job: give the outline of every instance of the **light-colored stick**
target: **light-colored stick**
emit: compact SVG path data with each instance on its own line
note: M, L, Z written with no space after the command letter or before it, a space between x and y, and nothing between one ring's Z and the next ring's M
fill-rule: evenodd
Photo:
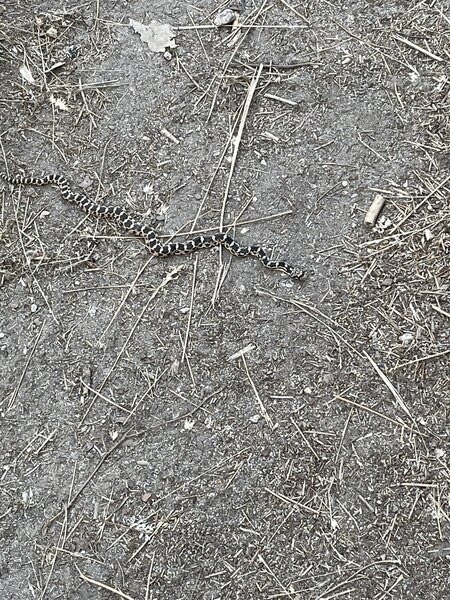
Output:
M337 399L341 401L356 407L390 422L394 424L399 427L404 428L414 433L424 436L424 434L420 431L411 427L403 422L394 419L378 411L367 406L357 402L344 397L338 394L334 397L333 401Z
M233 175L238 153L241 140L251 103L259 81L263 68L264 67L260 64L258 69L253 78L249 86L246 99L244 105L238 130L236 138L233 145L233 152L226 186L224 194L220 222L220 231L223 231L224 218L226 203Z
M385 199L382 195L377 193L375 196L373 201L365 216L364 221L364 225L370 228L374 226L385 203Z
M191 294L190 303L187 326L182 348L182 354L181 363L183 363L186 357L186 353L189 336L191 324L193 308L195 287L196 282L196 278L198 263L198 254L195 259L193 275L192 280Z
M407 39L397 35L392 36L397 40L405 44L419 52L437 61L442 62L444 59L436 55L422 47L412 42Z
M267 424L272 431L275 429L275 425L273 422L264 405L257 389L250 375L245 358L244 353L241 357L246 373L247 377L254 393L260 408L260 411Z
M228 361L233 361L241 357L245 354L252 351L256 348L253 344L248 344L248 345L238 351L232 355L228 358Z
M167 130L168 129L163 128L162 130L161 128L161 133L167 137L170 140L176 144L179 144L180 142L174 135Z
M297 102L272 94L268 93L267 93L263 95L265 96L263 97L274 100L293 106L297 106Z
M81 578L88 583L89 583L117 595L125 600L134 600L132 597L106 584L89 577L83 574L80 570L76 564L75 566Z
M398 404L404 411L413 421L416 424L413 417L410 412L408 408L405 404L402 397L398 391L383 371L379 367L370 355L364 350L363 353L371 364L376 372L385 384L391 393Z
M246 121L252 100L255 92L264 66L260 64L258 69L253 78L249 86L246 99L243 108L240 122L237 134L233 144L233 152L222 204L219 227L220 231L223 232L226 205L236 162L240 144ZM223 264L221 259L221 266L219 270L215 288L212 300L212 304L214 305L220 290L223 280L221 276L223 272ZM220 248L220 257L221 255L221 246Z

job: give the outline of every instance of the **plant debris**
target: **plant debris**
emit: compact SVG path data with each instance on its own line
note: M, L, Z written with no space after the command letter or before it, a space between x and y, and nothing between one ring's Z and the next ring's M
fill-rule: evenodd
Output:
M142 41L146 43L148 47L152 52L163 53L169 48L176 48L175 35L175 29L169 24L163 24L153 19L148 26L130 18L130 25L141 37Z

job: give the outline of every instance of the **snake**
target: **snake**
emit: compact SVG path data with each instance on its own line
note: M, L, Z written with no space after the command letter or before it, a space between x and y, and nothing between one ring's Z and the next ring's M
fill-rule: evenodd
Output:
M43 186L52 184L58 187L63 198L67 201L73 203L89 215L115 219L123 229L144 238L147 247L151 255L159 257L164 257L189 254L199 249L222 246L233 255L239 257L251 256L257 258L266 268L282 272L295 280L303 279L306 275L305 271L284 261L272 260L262 246L256 245L242 246L229 234L221 231L208 235L201 235L179 242L163 243L153 228L134 219L124 208L117 206L110 206L94 202L84 194L73 192L67 178L57 175L46 175L41 177L17 175L11 176L0 172L0 178L12 185L26 185Z

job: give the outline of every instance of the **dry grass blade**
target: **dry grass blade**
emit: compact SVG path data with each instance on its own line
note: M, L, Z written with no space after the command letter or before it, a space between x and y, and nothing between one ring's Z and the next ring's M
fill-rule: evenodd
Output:
M390 422L403 429L406 429L412 432L420 435L426 437L426 435L419 430L411 427L408 425L400 421L398 421L378 411L364 405L358 402L351 400L340 395L336 395L334 400L339 400L377 416L385 420Z
M260 408L261 414L265 420L270 429L274 430L276 426L274 424L264 405L256 387L250 375L244 353L240 355L245 369L246 374Z
M233 152L222 204L219 225L219 231L223 231L224 221L225 216L226 204L236 163L239 147L247 118L250 108L262 71L262 65L260 65L249 86L240 121L236 137L233 141ZM219 271L213 296L212 303L214 305L217 299L223 281L222 274L223 266ZM222 259L222 252L220 248L219 255Z
M123 592L104 583L87 576L81 572L77 565L75 563L75 568L76 568L81 578L85 581L97 587L105 590L116 596L118 596L124 600L136 600Z
M186 331L183 343L181 363L185 361L190 329L192 320L192 316L194 300L194 296L196 281L197 270L198 264L198 254L195 258L193 274L192 279L191 293L189 310L188 315L188 322L186 327Z
M0 88L2 173L55 174L80 181L80 191L101 204L116 203L166 241L223 230L240 243L285 248L287 258L311 272L301 285L263 269L256 257L242 260L224 250L217 268L217 248L187 257L151 258L124 222L107 235L100 221L61 200L48 188L0 187L0 378L4 389L0 422L1 488L0 527L7 535L7 557L0 564L0 587L40 600L85 595L118 600L168 598L247 598L321 600L414 598L423 594L449 598L449 583L441 566L449 559L448 467L450 182L448 163L450 148L450 20L445 2L365 2L360 2L236 1L234 27L213 28L214 15L230 2L190 4L186 13L179 0L149 4L147 14L131 15L129 2L45 3L46 9L30 16L31 2L14 2L14 11L1 11ZM127 24L131 17L177 21L177 47L160 54L149 53ZM166 282L164 276L176 265L188 266L190 277ZM252 287L254 277L268 281L263 291Z
M380 377L395 399L399 405L411 419L415 422L409 410L406 406L400 394L386 375L380 368L369 354L364 350L363 352L366 357L376 372ZM418 425L415 423L416 427Z
M363 354L357 350L355 346L353 345L340 333L335 329L340 329L345 331L342 325L341 325L326 315L313 305L305 302L294 299L283 297L272 293L265 290L257 289L257 293L261 295L270 297L274 300L293 305L302 312L308 315L328 329L335 338L347 346L351 353L354 353L361 358L364 358Z
M112 374L115 370L135 331L149 307L151 303L163 288L176 277L184 269L184 265L179 265L173 269L165 276L163 280L155 289L148 299L145 305L136 319L133 325L130 329L129 333L122 347L118 353L112 365L99 388L96 392L96 396L100 394ZM95 397L91 402L84 414L80 422L80 426L83 424L95 401Z
M224 193L220 218L220 231L223 230L226 205L227 200L235 167L240 144L245 125L253 98L263 69L262 65L259 65L258 69L253 77L248 89L246 98L241 116L239 125L236 137L233 141L233 151L226 185Z
M419 52L437 61L441 62L444 60L442 57L438 56L430 51L401 36L394 34L393 37L397 40L405 44Z
M6 412L12 409L16 401L19 391L21 387L26 374L30 366L31 361L33 357L40 339L42 332L46 323L44 319L37 334L32 348L29 354L24 368L22 372L18 382L15 388L10 397L6 406Z

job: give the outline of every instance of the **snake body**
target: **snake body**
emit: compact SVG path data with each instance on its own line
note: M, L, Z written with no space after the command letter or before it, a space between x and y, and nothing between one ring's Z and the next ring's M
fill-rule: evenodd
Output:
M304 271L291 265L284 261L271 260L264 248L258 245L242 246L229 234L222 232L218 232L211 235L200 235L181 242L162 243L154 229L132 218L125 209L117 206L112 206L96 203L83 194L73 192L66 178L58 175L47 175L40 177L16 175L11 177L0 172L0 178L13 185L34 185L41 186L51 184L58 186L64 199L74 203L86 213L98 217L107 217L115 219L122 228L144 238L146 244L151 254L160 257L189 254L198 249L212 247L221 245L233 255L240 257L252 256L257 258L267 268L283 272L293 279L302 279L305 275Z

